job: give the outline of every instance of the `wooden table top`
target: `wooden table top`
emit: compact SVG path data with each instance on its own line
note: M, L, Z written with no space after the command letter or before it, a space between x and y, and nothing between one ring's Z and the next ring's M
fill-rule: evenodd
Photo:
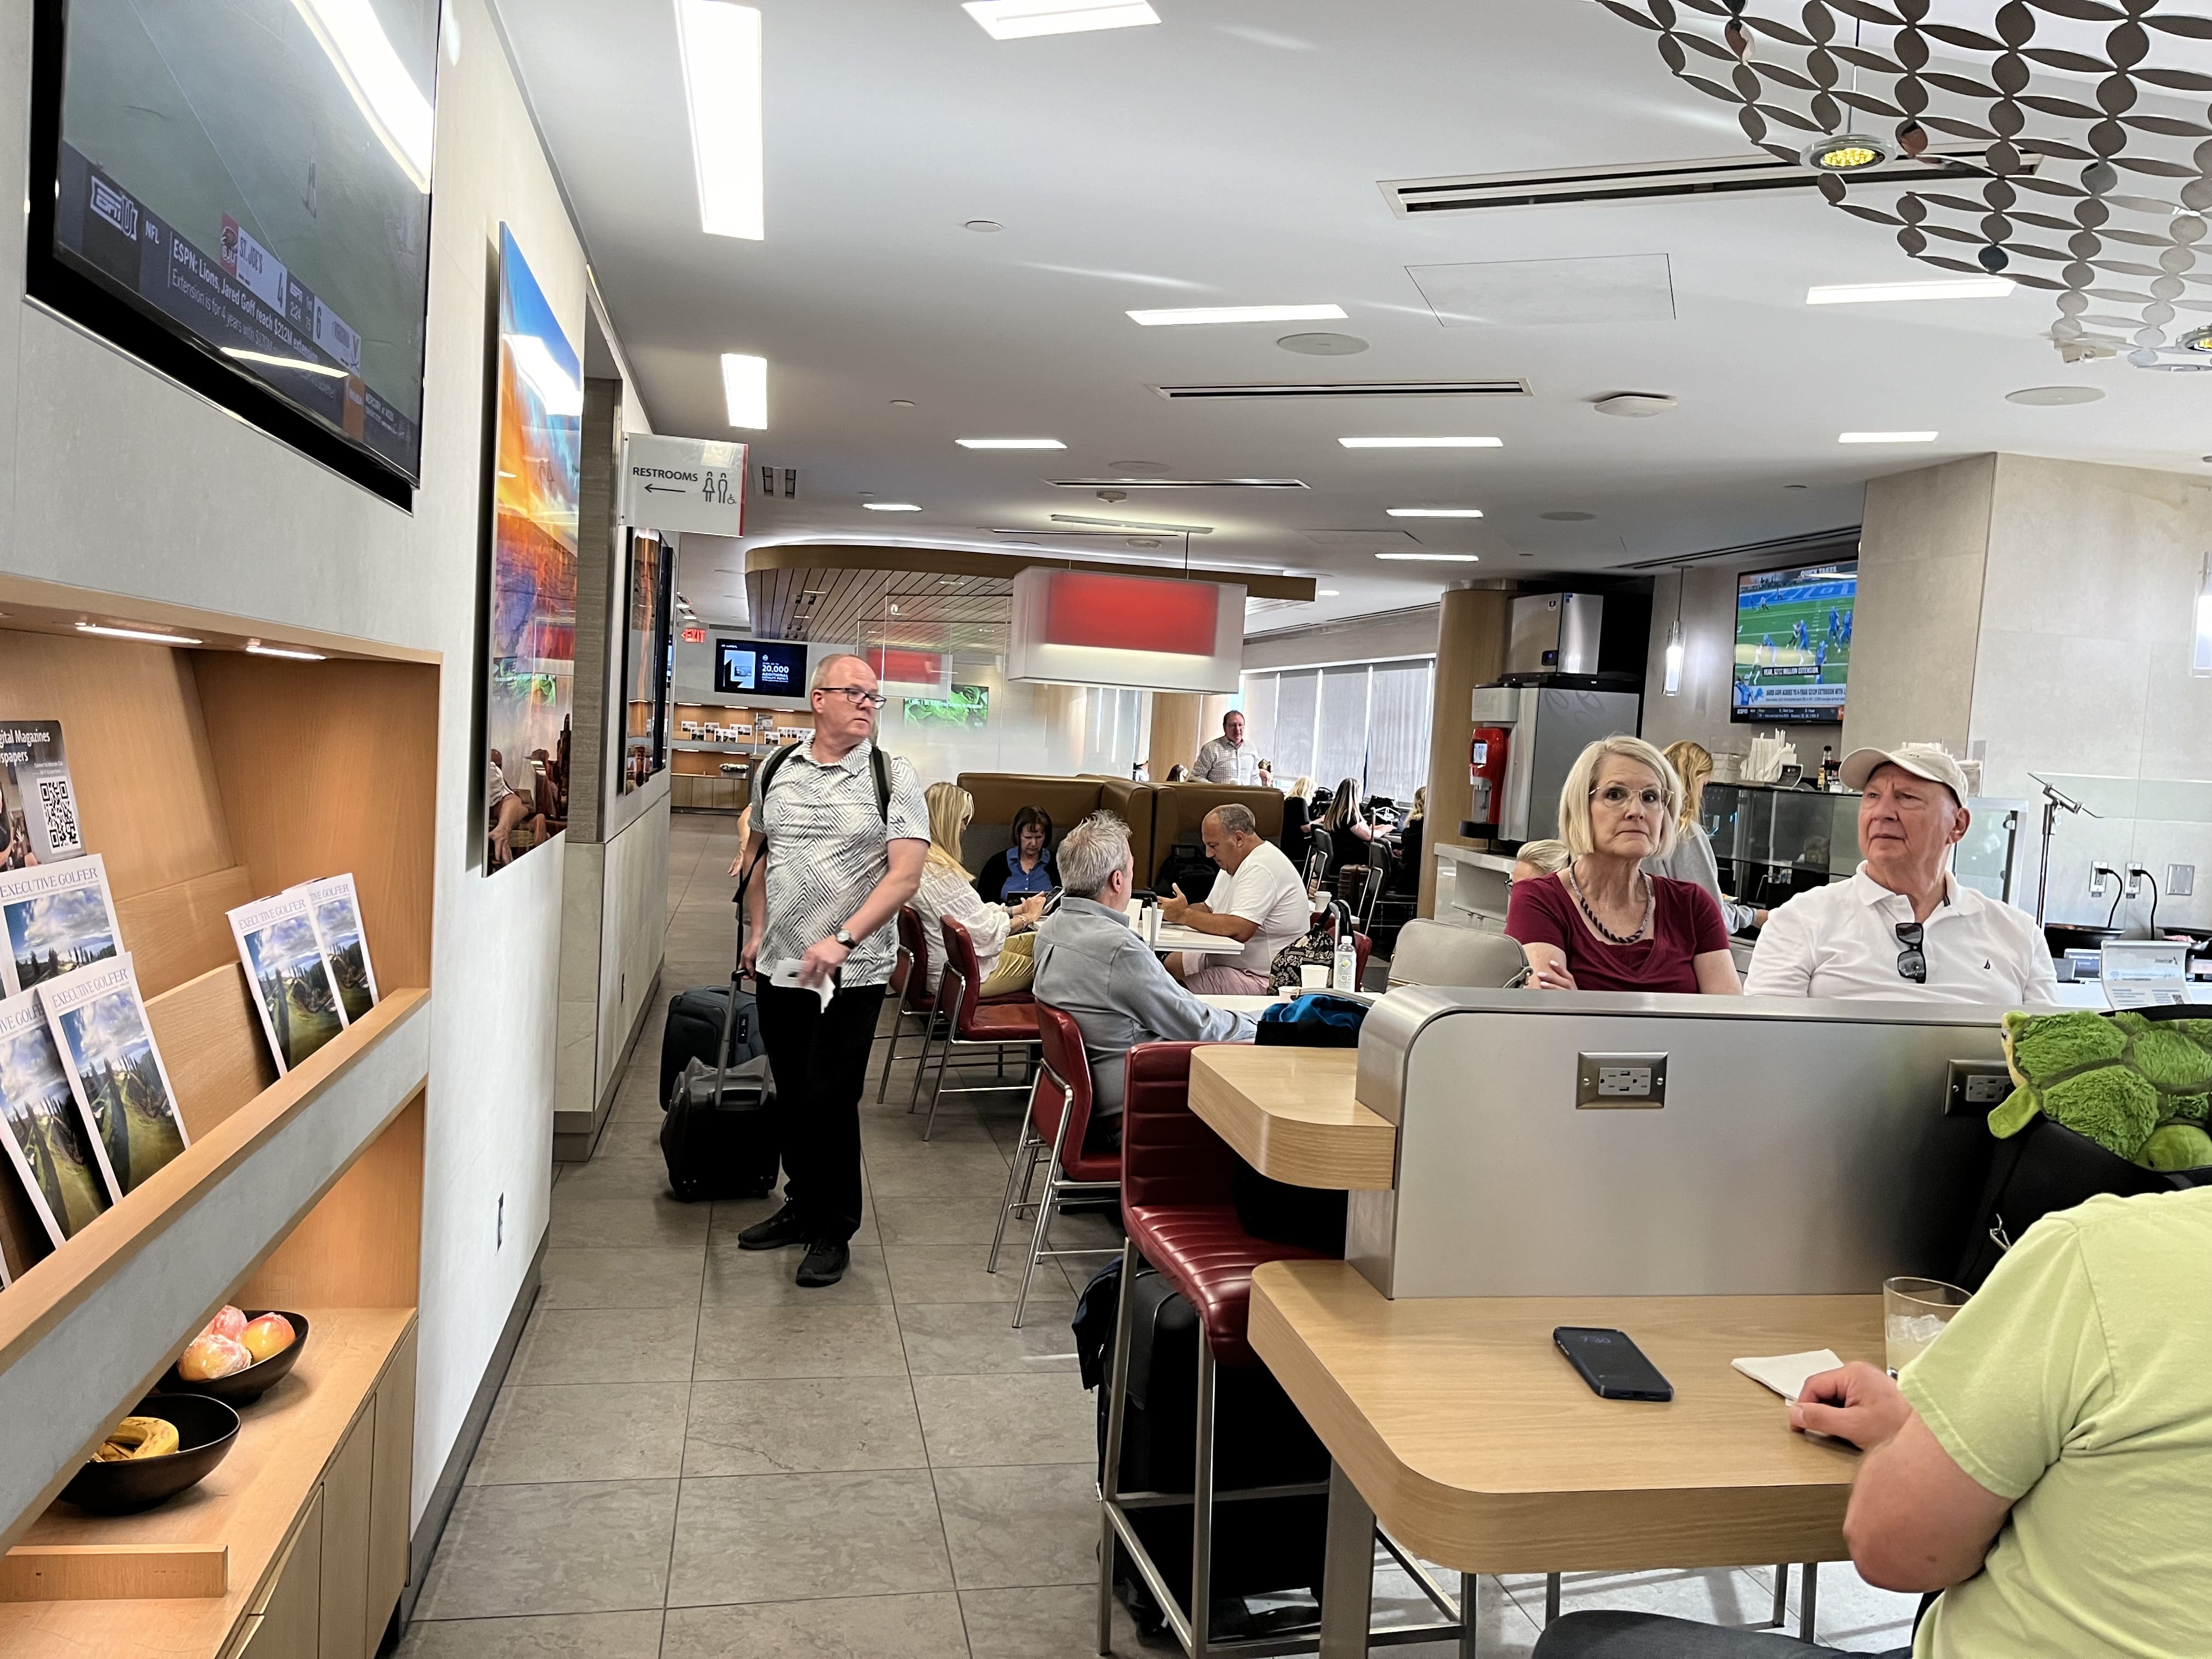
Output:
M1265 1264L1253 1278L1249 1340L1388 1529L1426 1558L1463 1572L1529 1572L1845 1559L1841 1527L1857 1452L1790 1431L1781 1399L1731 1368L1729 1361L1828 1347L1847 1360L1883 1356L1880 1297L1385 1298L1346 1262ZM1601 1400L1588 1389L1550 1339L1559 1324L1624 1329L1675 1387L1668 1404Z
M1389 1190L1395 1180L1395 1127L1355 1099L1357 1050L1225 1044L1199 1048L1192 1055L1189 1099L1194 1112L1260 1172L1290 1184L1326 1189Z

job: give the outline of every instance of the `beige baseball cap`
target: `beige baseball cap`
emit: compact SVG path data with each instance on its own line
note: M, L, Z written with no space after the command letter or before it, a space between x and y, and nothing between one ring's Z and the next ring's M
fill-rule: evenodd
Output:
M1874 773L1881 766L1892 763L1917 776L1946 785L1961 805L1967 800L1969 791L1965 775L1957 760L1935 744L1906 744L1892 750L1869 747L1854 750L1842 762L1838 772L1847 787L1863 791Z

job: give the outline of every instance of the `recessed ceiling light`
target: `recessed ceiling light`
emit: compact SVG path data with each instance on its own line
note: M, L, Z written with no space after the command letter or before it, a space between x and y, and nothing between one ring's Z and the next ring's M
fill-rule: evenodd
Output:
M965 0L963 8L993 39L1001 40L1158 24L1162 21L1146 0Z
M960 447L973 450L1063 450L1067 447L1059 440L1046 438L1012 438L995 439L963 438L956 441Z
M1467 508L1396 507L1387 509L1388 515L1395 518L1478 519L1484 517L1483 510Z
M1938 432L1931 431L1847 431L1839 434L1838 442L1846 444L1886 444L1931 442L1938 437Z
M2100 400L2106 395L2102 388L2087 386L2056 386L2024 388L2006 394L2007 400L2018 404L2036 407L2051 407L2082 404Z
M1340 596L1340 591L1330 589L1316 589L1316 598L1329 598Z
M1328 332L1308 332L1283 337L1275 343L1280 349L1301 355L1328 356L1357 355L1369 350L1369 343L1362 338L1346 334Z
M900 502L882 502L871 501L861 503L866 510L898 513L918 512L923 509L917 504Z
M174 646L197 646L204 643L198 638L125 627L96 624L82 621L75 624L78 631L100 636Z
M2198 353L2212 353L2212 326L2200 326L2185 331L2175 340L2176 346L2183 349Z
M1503 447L1502 440L1494 436L1438 436L1435 437L1342 437L1337 441L1346 449L1495 448Z
M1126 544L1133 549L1147 550L1158 548L1163 544L1158 538L1128 538Z
M1416 552L1379 552L1373 555L1377 560L1396 562L1479 562L1479 555L1467 553Z
M320 661L327 659L325 654L297 648L270 646L257 639L249 639L245 649L249 654L297 660Z
M1133 320L1144 326L1174 326L1267 322L1271 323L1345 319L1348 314L1334 303L1132 310L1126 313Z
M1595 411L1604 415L1632 418L1650 417L1668 412L1677 407L1679 400L1671 395L1625 392L1595 400L1592 405Z
M1803 491L1809 489L1808 485L1800 483L1785 483L1783 487L1785 490L1796 491Z
M1887 138L1851 132L1820 138L1800 151L1802 163L1818 171L1838 173L1857 173L1885 164L1896 152L1896 145Z
M1590 512L1577 510L1560 510L1544 513L1540 515L1542 520L1556 522L1587 522L1594 520L1597 516Z
M1000 232L1005 228L1002 223L987 219L974 219L963 222L963 228L970 232L981 234L994 234Z
M916 405L914 400L901 398L890 400L890 407L901 410L914 409Z
M1164 476L1172 470L1168 464L1150 460L1122 460L1109 462L1109 471L1122 478Z
M764 431L769 426L768 410L767 360L762 356L726 353L721 359L728 425L735 428Z
M1997 298L2010 295L2017 284L2002 276L1921 281L1852 284L1814 285L1806 290L1807 305L1898 302L1923 300Z
M690 125L702 230L708 234L747 240L764 239L761 14L757 9L724 0L677 0L676 9Z

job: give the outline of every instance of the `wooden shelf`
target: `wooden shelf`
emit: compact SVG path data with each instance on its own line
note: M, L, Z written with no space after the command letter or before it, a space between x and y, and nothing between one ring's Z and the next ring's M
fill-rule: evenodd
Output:
M239 1439L225 1462L200 1485L156 1510L130 1516L98 1518L57 1503L7 1557L8 1563L52 1548L100 1552L120 1561L228 1552L227 1586L220 1595L185 1597L0 1602L0 1648L13 1659L59 1659L219 1654L239 1622L264 1596L296 1524L362 1410L404 1348L410 1357L415 1312L400 1309L301 1310L311 1324L311 1340L293 1374L244 1413Z

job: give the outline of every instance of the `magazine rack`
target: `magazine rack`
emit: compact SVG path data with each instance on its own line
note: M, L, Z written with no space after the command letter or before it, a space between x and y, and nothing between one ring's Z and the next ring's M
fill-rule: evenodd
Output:
M11 1659L88 1653L239 1659L374 1655L407 1577L429 992L439 667L434 653L272 629L270 642L327 653L316 662L246 654L263 628L246 620L0 576L0 717L59 719L88 846L104 856L118 919L191 1141L186 1151L58 1249L51 1248L10 1176L0 1191L0 1246L14 1279L0 1299L0 1638ZM100 1519L52 1501L76 1468L223 1303L304 1313L312 1332L292 1376L251 1407L230 1456L198 1486L141 1516ZM234 906L342 870L353 872L382 1000L287 1076L276 1076L225 917ZM203 641L194 649L90 636L82 622L176 631Z

